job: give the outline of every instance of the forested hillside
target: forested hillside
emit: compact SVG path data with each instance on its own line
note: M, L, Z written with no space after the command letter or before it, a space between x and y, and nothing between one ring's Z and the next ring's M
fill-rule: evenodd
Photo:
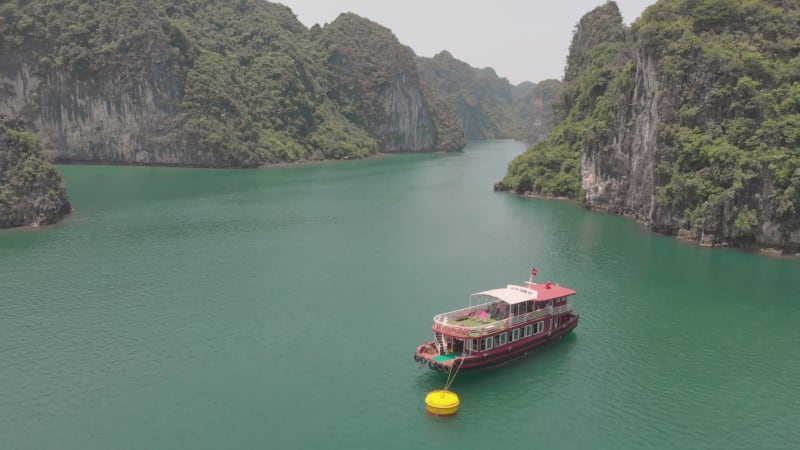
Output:
M557 80L544 80L538 84L526 82L514 87L507 79L499 77L492 68L477 69L455 58L448 51L443 51L431 58L417 57L417 65L421 80L444 99L452 108L463 125L466 137L471 140L510 138L532 142L536 142L544 138L552 126L553 118L552 107L561 91L562 83Z
M219 0L143 1L14 0L0 4L0 111L16 115L33 129L50 157L59 161L244 167L312 159L357 158L378 152L459 150L466 142L453 113L439 98L428 98L418 79L411 50L400 44L387 28L348 13L323 28L306 29L285 6L260 0L223 1Z
M593 208L631 216L655 229L712 245L762 246L800 251L800 7L796 1L766 0L659 0L629 28L625 26L615 2L609 2L586 15L577 26L569 54L564 89L556 108L556 125L546 140L513 161L503 182L506 188L516 191L573 197Z

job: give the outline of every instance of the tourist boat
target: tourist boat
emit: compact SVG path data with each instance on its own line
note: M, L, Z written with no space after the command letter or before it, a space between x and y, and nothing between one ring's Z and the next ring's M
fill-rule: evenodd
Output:
M579 317L567 299L577 291L550 282L542 283L532 282L538 271L534 268L529 279L524 286L514 285L470 294L470 307L436 315L433 319L434 340L420 345L414 355L414 360L422 365L427 364L430 368L441 371L481 369L500 365L528 354L531 350L559 339L573 330L578 325Z

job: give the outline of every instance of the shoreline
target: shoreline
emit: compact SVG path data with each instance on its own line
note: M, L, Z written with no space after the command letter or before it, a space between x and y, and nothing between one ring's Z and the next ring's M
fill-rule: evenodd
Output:
M5 233L17 231L22 232L36 232L40 230L50 229L56 227L73 223L75 222L77 213L75 208L71 207L69 212L60 217L57 221L50 223L37 223L8 227L0 227L0 233Z
M219 166L197 165L178 163L155 163L99 161L67 160L51 160L50 163L57 166L98 166L121 167L154 167L175 168L198 169L241 170L264 169L273 169L305 166L335 162L361 161L387 158L404 155L419 154L446 154L455 152L380 152L361 158L333 159L327 159L307 160L287 162L267 163L255 166Z
M651 228L648 224L629 214L619 214L608 211L601 208L593 208L577 200L562 196L556 196L528 193L518 193L510 191L497 191L526 198L569 202L593 212L618 216L633 221L642 227L646 231L653 234L670 237L679 242L689 244L700 248L717 249L731 249L756 254L767 257L781 259L789 259L800 260L800 250L796 251L787 248L754 244L755 245L739 246L725 242L720 244L714 244L710 245L702 243L701 240L692 238L675 233L664 232Z
M308 160L288 162L268 163L253 167L255 169L274 169L306 166L334 162L343 162L362 161L380 159L391 157L398 155L406 154L408 153L377 153L361 158L331 159L312 160Z

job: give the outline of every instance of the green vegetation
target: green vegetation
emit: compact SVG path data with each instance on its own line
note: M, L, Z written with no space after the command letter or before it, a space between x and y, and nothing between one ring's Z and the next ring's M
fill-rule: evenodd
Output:
M509 166L508 172L502 181L506 187L516 192L562 197L576 198L581 189L580 174L580 151L581 135L572 133L573 129L563 126L557 126L551 132L547 139L543 142L536 144L533 148L514 159Z
M320 125L310 138L315 148L319 149L324 159L344 159L365 157L376 152L377 142L363 129L346 120L343 116L329 112L327 118L322 119ZM325 108L321 112L324 117Z
M512 88L512 116L522 120L515 120L507 124L510 137L531 143L536 143L545 139L551 130L555 119L554 108L562 92L564 85L560 80L548 79L535 84L531 83L524 83Z
M397 148L402 152L403 139L398 139L396 119L386 116L405 115L403 103L391 98L400 93L407 92L411 86L420 85L424 106L430 114L435 131L435 143L432 150L443 151L458 150L466 144L461 126L446 103L442 102L440 96L423 83L419 82L413 53L407 48L399 45L390 46L385 44L394 39L392 32L388 29L351 13L341 15L332 23L319 30L315 39L317 51L321 60L328 61L329 72L327 77L331 90L330 97L342 107L343 114L351 121L361 125L374 135L379 136L379 145L383 148ZM408 98L411 103L417 96L413 94Z
M644 47L658 50L665 62L663 76L666 84L676 86L675 103L671 110L674 120L665 123L659 134L659 181L657 200L661 206L671 205L683 209L689 226L698 229L727 207L732 223L724 223L728 235L737 240L749 240L764 220L781 223L788 228L796 227L800 203L800 77L799 65L800 35L796 25L800 17L797 6L781 8L764 1L737 1L708 0L700 2L663 1L648 10L632 29Z
M423 83L423 87L424 97L427 101L428 107L434 118L434 122L436 130L436 151L448 151L455 148L463 148L466 144L465 134L458 117L453 109L441 95L430 88L427 84Z
M588 14L577 28L568 59L566 85L557 108L557 125L547 139L513 161L503 182L509 189L583 199L580 172L580 156L617 145L631 145L638 113L634 91L646 89L641 78L645 62L655 69L658 122L654 166L656 213L682 218L677 226L710 234L735 243L745 243L757 237L764 222L778 223L785 232L800 227L800 60L800 6L795 2L711 0L660 0L626 31L612 1ZM622 151L634 153L641 149L627 147Z
M577 198L582 196L580 172L580 159L584 144L607 132L613 119L611 106L627 81L627 77L618 75L629 74L631 67L619 65L619 54L625 49L624 26L616 5L607 4L594 10L589 21L586 16L580 23L570 49L567 72L566 83L556 104L556 124L545 140L537 144L511 162L508 172L502 181L507 188L520 193L530 192L541 195Z
M415 69L413 55L406 47L385 45L395 38L390 30L351 13L341 14L334 22L327 25L319 32L315 41L321 59L328 61L330 70L327 76L332 91L331 96L340 104L346 117L357 123L365 123L368 127L373 126L375 119L381 117L385 107L381 97L391 85L397 73L403 73L413 76Z
M216 2L188 1L166 6L165 12L176 27L183 31L195 49L196 58L186 77L185 92L181 105L181 117L187 130L202 146L215 152L215 159L225 165L253 166L258 164L306 160L311 156L323 154L322 149L314 148L311 136L322 124L323 115L316 110L324 98L324 89L313 77L320 71L308 46L305 29L288 9L280 5L254 0L244 0L237 2Z
M162 41L170 44L177 62L185 62L190 56L185 36L168 19L156 2L127 2L60 0L41 0L31 1L13 0L0 5L0 16L3 20L3 27L0 36L0 48L10 49L19 48L32 52L38 59L43 70L53 69L70 71L80 78L88 78L104 70L123 68L131 75L139 74L144 67L140 62L153 49L153 43Z
M286 6L259 0L217 1L213 0L145 1L13 0L0 5L0 54L30 56L42 74L62 74L89 82L119 73L119 84L134 80L175 80L170 89L178 91L165 107L175 112L175 119L164 125L168 132L164 139L168 144L208 154L214 166L247 166L322 158L363 158L382 149L375 125L385 113L381 97L388 83L399 73L416 74L412 51L398 43L390 31L347 13L323 29L307 30ZM446 133L452 133L452 124L446 122L429 124L444 131L436 147L451 150L461 148ZM342 76L337 55L345 55L357 71Z
M492 68L481 69L473 68L466 63L456 59L448 52L444 51L431 58L418 57L416 61L421 80L439 97L450 105L457 115L464 128L466 138L471 140L509 138L534 142L542 139L549 130L552 123L552 106L560 91L562 83L555 80L547 80L541 86L531 83L524 83L519 86L512 86L507 79L498 77Z
M20 122L0 115L0 228L36 224L52 223L71 210L59 173L41 155L41 147L37 139L30 133L23 130Z

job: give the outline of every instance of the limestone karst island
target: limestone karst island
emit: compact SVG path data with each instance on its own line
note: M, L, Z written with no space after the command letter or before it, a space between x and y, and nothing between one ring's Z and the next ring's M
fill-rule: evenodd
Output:
M231 167L254 167L316 160L361 158L380 153L450 151L462 149L467 140L509 138L539 143L514 161L499 187L522 193L573 198L589 207L632 217L654 230L707 244L796 251L800 245L800 168L793 131L797 126L794 8L775 2L658 2L627 27L615 2L608 2L581 18L575 29L563 81L550 80L513 86L490 69L475 69L444 51L432 58L417 57L385 27L349 12L324 26L304 27L286 6L255 0L238 2L10 2L3 5L0 111L22 122L39 140L45 156L53 162Z
M0 0L0 450L227 449L781 449L800 449L800 307L800 0L575 0L556 2L169 0Z

